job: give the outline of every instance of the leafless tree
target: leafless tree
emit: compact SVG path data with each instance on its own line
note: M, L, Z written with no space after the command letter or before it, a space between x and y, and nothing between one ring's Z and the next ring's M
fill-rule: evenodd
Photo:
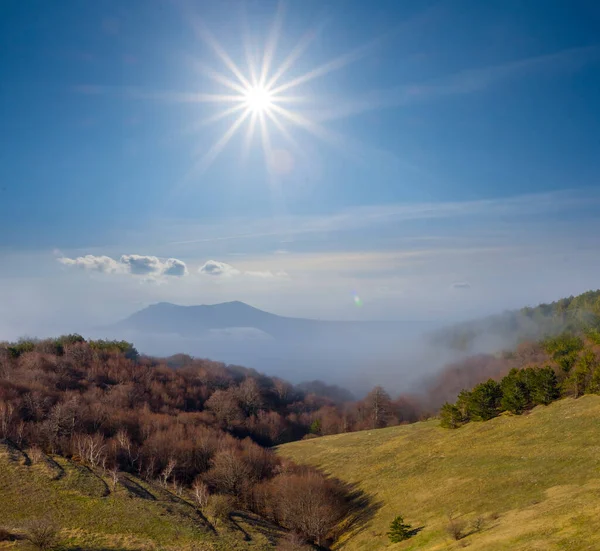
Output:
M100 434L86 435L88 434L76 434L74 438L75 448L80 458L86 463L93 467L97 467L103 464L106 458L106 446L104 437Z
M37 549L41 551L49 551L57 545L58 541L58 533L59 531L56 525L49 521L41 519L29 522L25 538Z
M169 479L177 465L177 461L171 457L163 470L160 475L160 480L162 485L166 487Z
M317 545L322 545L329 534L345 514L345 506L342 496L336 491L331 482L315 472L310 471L303 473L297 473L281 475L273 481L271 499L274 503L274 508L275 519L285 527Z
M193 484L192 489L194 499L196 503L200 509L204 509L208 503L209 498L210 494L208 487L201 479L197 478L196 479Z
M376 386L367 396L365 400L366 405L370 412L372 428L379 428L385 425L391 409L391 401L390 397L384 389L380 386Z
M133 469L139 459L140 455L139 449L134 446L129 435L125 429L120 429L116 435L116 439L121 450L125 455L129 464L129 467Z
M112 469L108 470L108 475L110 479L111 485L111 489L113 492L116 490L119 480L119 472L117 467L113 467Z
M257 413L263 405L263 401L259 385L255 378L246 378L239 386L236 390L236 394L240 404L246 415L252 415Z
M239 497L243 495L245 488L248 484L251 473L251 469L240 454L234 450L229 449L218 452L213 461L213 466L205 476L206 481L220 492Z
M225 391L221 390L216 390L206 402L206 407L214 413L218 421L226 428L231 428L239 421L243 418L243 413L238 405L238 401L233 390L229 390Z
M14 406L10 403L0 402L0 438L5 439L10 437L10 432L12 424L14 410Z

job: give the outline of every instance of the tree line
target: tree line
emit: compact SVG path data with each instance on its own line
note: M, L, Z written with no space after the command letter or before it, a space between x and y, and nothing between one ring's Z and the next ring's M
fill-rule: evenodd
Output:
M475 386L470 390L462 390L454 403L446 402L440 410L441 426L448 428L457 428L470 421L486 421L506 412L520 414L538 405L547 405L560 398L570 396L577 398L586 393L600 394L600 332L593 327L585 330L582 335L566 332L556 336L547 338L535 344L538 349L538 358L543 357L542 361L519 368L513 368L502 378L498 381L491 378ZM510 358L512 353L505 353L506 357Z

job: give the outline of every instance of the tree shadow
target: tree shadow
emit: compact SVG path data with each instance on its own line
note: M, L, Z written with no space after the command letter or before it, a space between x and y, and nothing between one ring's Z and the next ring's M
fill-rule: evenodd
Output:
M170 504L172 504L179 506L176 513L187 518L200 527L211 532L216 535L217 533L216 529L204 514L195 505L171 492L168 488L160 487L160 495L165 499L158 499L154 496L153 499L157 499L162 507L168 512L173 513L174 511Z
M155 495L153 494L134 480L129 477L130 476L122 475L118 478L120 483L129 493L129 494L141 499L147 500L151 500L156 501Z
M246 541L251 541L251 536L244 530L236 519L237 518L251 526L255 530L265 537L272 545L276 545L278 541L285 532L281 527L260 517L244 512L237 511L230 513L229 518L235 524L237 528L249 537Z
M104 479L96 473L93 469L86 465L80 464L75 466L96 480L99 481L102 487L102 497L106 497L110 495L110 489L108 485ZM90 496L93 497L95 496Z
M375 501L374 496L366 493L355 483L341 483L345 486L346 492L346 499L347 513L345 519L340 526L341 532L347 537L354 537L364 531L366 527L383 505L383 501Z
M228 519L232 526L242 534L244 538L244 541L248 542L252 541L252 538L248 532L242 527L240 523L235 520L234 516L236 516L236 513L231 513L228 515Z
M409 538L413 537L420 533L425 527L424 525L419 527L414 528L409 531L408 532Z
M49 469L55 473L51 480L55 481L60 480L66 476L66 473L63 467L56 462L53 458L44 453L42 457L42 461L46 464Z
M18 463L27 466L31 466L32 464L31 460L27 453L9 439L0 439L0 444L4 444L9 460L12 462Z
M26 538L21 534L16 533L0 527L0 542L11 542L20 541Z

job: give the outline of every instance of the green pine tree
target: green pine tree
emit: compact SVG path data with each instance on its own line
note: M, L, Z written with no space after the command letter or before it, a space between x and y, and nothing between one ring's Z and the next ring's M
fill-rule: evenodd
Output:
M389 532L387 534L391 542L395 543L406 540L412 536L412 527L408 524L405 523L402 516L397 516L391 523Z

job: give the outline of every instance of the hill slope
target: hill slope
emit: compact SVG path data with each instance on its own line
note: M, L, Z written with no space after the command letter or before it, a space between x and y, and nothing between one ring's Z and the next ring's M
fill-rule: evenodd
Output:
M281 533L247 514L233 515L229 521L209 521L189 502L155 484L149 484L128 474L121 474L121 480L113 490L109 477L103 477L84 466L56 456L32 464L29 457L17 450L0 443L0 527L17 536L22 535L29 521L44 519L60 528L61 550L96 551L125 550L250 551L264 551L275 549L272 543ZM0 549L32 549L25 541L5 542L0 541Z
M586 292L576 296L565 297L548 304L540 304L535 307L526 307L481 319L456 324L436 330L430 337L432 344L445 346L450 349L471 353L483 351L496 351L514 346L523 340L534 340L558 334L565 331L578 333L593 328L600 329L600 290Z
M437 420L378 430L332 436L283 445L278 452L299 462L315 465L344 480L357 484L382 504L379 512L363 532L346 541L340 541L337 548L347 550L377 550L382 548L431 551L462 548L466 545L473 551L589 550L600 549L600 533L597 529L600 510L600 432L597 427L600 414L600 396L587 395L577 400L567 399L536 409L526 416L503 416L484 423L472 423L456 431L441 429ZM423 527L419 533L407 541L391 545L386 535L391 521L398 514L415 527ZM449 514L466 524L467 537L455 542L447 533ZM476 533L471 527L479 515L484 518L482 530Z

